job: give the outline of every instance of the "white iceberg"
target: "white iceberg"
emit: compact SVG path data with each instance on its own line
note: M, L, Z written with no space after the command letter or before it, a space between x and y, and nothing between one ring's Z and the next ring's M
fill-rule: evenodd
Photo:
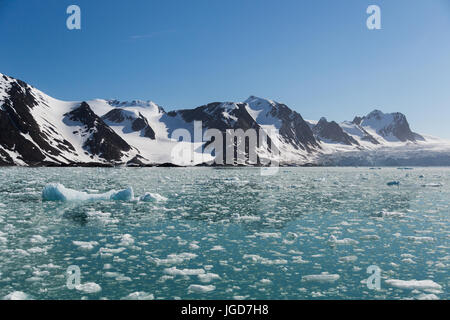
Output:
M42 197L43 201L92 201L107 200L126 201L130 201L134 199L134 193L131 187L120 191L112 190L108 192L100 194L91 194L67 188L61 184L57 183L53 183L45 186L42 193Z
M190 285L188 288L188 292L191 293L205 293L209 292L214 291L216 287L212 285L197 285L193 284L195 285Z
M385 282L390 286L401 289L418 290L441 290L442 286L435 282L431 280L406 280L390 279Z
M32 298L27 294L21 291L15 291L3 297L3 300L32 300Z
M134 292L123 298L121 299L124 300L154 300L154 296L155 295L144 292Z
M146 193L138 199L141 201L146 202L164 202L168 200L167 198L156 193Z
M329 241L330 245L334 246L335 245L355 245L359 243L358 241L350 238L338 239L333 235L331 235L329 239Z
M77 290L86 293L97 293L101 291L101 286L93 282L88 282L88 283L76 285L75 288Z
M314 275L307 275L302 277L302 281L310 282L314 282L329 283L337 281L340 277L338 274L330 274L326 272L323 272L325 273Z

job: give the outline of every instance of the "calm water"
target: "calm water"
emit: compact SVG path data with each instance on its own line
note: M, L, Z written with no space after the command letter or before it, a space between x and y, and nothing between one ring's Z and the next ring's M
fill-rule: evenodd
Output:
M120 299L128 296L161 299L330 299L399 299L425 297L449 299L450 221L450 168L401 170L396 168L373 170L367 168L282 168L275 176L261 176L259 169L171 169L155 168L125 169L85 168L0 168L0 298L18 290L35 299ZM41 194L45 184L56 182L76 190L97 193L133 187L136 197L150 191L162 197L157 201L43 202ZM371 264L381 268L381 290L369 290L364 280L368 278L367 269ZM81 286L71 290L67 287L66 271L69 266L79 266L81 273ZM431 288L392 285L392 280L433 280ZM400 186L387 187L389 181L400 181Z

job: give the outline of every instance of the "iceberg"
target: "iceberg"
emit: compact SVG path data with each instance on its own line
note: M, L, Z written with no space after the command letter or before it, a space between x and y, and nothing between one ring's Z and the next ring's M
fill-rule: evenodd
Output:
M131 187L120 191L112 190L108 192L100 194L91 194L67 188L63 185L58 183L53 183L45 186L42 193L42 200L45 201L96 201L105 200L126 201L130 201L134 199L134 193Z
M146 193L138 199L141 201L146 202L163 202L168 200L167 198L160 195L156 193Z
M389 286L401 289L418 290L441 290L442 286L439 284L431 280L403 280L393 279L389 279L385 281Z

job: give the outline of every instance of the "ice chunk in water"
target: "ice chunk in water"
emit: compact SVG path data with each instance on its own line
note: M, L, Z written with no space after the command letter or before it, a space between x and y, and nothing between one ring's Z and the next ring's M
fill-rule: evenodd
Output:
M160 195L156 193L146 193L138 199L141 201L146 202L162 202L167 201L167 198Z
M99 194L91 194L71 189L65 187L61 184L57 183L52 183L44 187L42 194L42 199L45 201L85 201L106 200L129 201L133 200L134 196L133 188L129 187L128 189L118 191L114 190L105 193Z
M3 297L3 300L32 300L32 298L27 294L21 291L15 291Z

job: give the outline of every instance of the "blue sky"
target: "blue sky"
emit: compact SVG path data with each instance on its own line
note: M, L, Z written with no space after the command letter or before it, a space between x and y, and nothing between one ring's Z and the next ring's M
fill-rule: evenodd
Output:
M0 72L26 81L56 98L67 100L84 100L96 98L135 99L152 100L168 109L190 108L214 101L243 101L251 94L284 102L308 119L317 119L325 115L330 120L351 120L356 115L364 115L376 108L388 112L399 111L405 113L415 131L450 139L450 0L370 0L189 0L138 0L126 1L86 0L0 0ZM66 27L66 8L73 3L81 6L82 30L69 31ZM371 3L381 6L382 30L369 31L366 27L366 9Z

